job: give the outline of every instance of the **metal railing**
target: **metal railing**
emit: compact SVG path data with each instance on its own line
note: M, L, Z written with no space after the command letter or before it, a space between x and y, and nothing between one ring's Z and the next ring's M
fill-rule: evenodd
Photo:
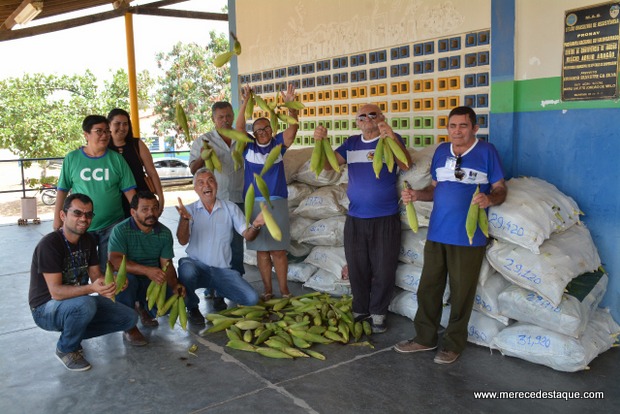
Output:
M41 157L39 158L24 158L4 160L0 160L0 164L9 163L17 163L20 169L21 183L21 189L4 190L0 190L0 194L21 193L23 198L28 193L36 193L44 189L57 187L55 185L43 187L43 185L39 185L32 188L28 188L27 179L26 177L24 163L46 161L58 161L58 164L61 165L65 157ZM155 161L158 159L157 155L177 157L181 154L187 154L187 149L182 151L163 151L151 152ZM192 179L191 175L186 177L168 178L161 178L161 181L171 181L185 178Z

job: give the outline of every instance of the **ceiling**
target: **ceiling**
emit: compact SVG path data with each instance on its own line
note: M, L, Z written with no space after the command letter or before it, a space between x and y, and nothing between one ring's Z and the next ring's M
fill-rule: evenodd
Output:
M122 16L126 13L156 15L161 16L180 17L227 21L229 16L225 13L213 13L162 8L184 2L188 0L170 0L156 1L135 5L137 1L127 0L43 0L43 11L30 23L21 28L12 28L12 19L8 18L24 3L28 3L32 0L1 0L0 5L0 41L10 40L34 36L98 22ZM109 7L95 9L79 17L72 17L67 13L90 9L94 7L107 5ZM54 22L36 26L37 20L49 17L57 17Z

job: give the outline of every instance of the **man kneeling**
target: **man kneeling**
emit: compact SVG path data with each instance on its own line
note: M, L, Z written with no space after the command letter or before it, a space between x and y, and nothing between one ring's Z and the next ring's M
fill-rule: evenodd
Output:
M188 321L195 325L205 325L205 319L198 309L199 299L195 292L196 288L207 288L216 291L219 296L224 297L240 305L255 305L258 301L258 294L248 282L236 271L231 268L232 251L230 246L234 230L248 240L254 240L259 233L264 222L262 213L258 215L249 228L245 229L245 218L239 207L233 202L217 199L218 184L213 173L205 168L201 168L194 174L194 189L200 199L185 207L180 199L178 209L180 216L177 232L177 237L181 245L189 244L186 250L188 257L179 259L179 279L186 288L187 294Z
M113 302L116 289L116 283L106 285L100 269L96 242L87 231L94 216L92 200L84 194L74 193L65 198L60 217L63 223L61 228L43 237L35 249L32 262L29 295L29 302L35 323L42 329L61 332L56 349L56 356L69 371L84 371L90 369L92 365L84 358L81 340L129 329L136 324L137 318L134 310L122 304Z

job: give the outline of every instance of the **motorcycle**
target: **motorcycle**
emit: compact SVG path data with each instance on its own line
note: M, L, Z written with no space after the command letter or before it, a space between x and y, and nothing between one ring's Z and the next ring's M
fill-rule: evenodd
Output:
M41 195L40 193L42 203L50 206L55 204L57 195L57 191L56 187L50 184L42 184L41 193Z

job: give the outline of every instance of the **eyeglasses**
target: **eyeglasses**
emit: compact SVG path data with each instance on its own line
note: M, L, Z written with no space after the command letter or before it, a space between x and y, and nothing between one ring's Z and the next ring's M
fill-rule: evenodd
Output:
M459 154L456 159L455 166L454 175L456 179L460 181L464 178L465 174L465 173L461 168L462 158Z
M270 125L267 125L266 127L255 130L254 133L255 135L259 133L260 132L267 132L267 130L271 131L272 129Z
M93 219L95 215L93 211L90 211L86 212L76 209L72 209L74 210L67 210L67 212L71 212L76 218L80 218L84 216L87 219Z
M89 132L97 134L98 136L107 135L111 134L111 131L108 129L102 129L99 128L95 129L91 129L91 131Z
M367 114L359 114L356 119L358 120L356 121L362 122L366 121L368 119L372 120L376 119L379 115L379 114L375 112L371 112Z

